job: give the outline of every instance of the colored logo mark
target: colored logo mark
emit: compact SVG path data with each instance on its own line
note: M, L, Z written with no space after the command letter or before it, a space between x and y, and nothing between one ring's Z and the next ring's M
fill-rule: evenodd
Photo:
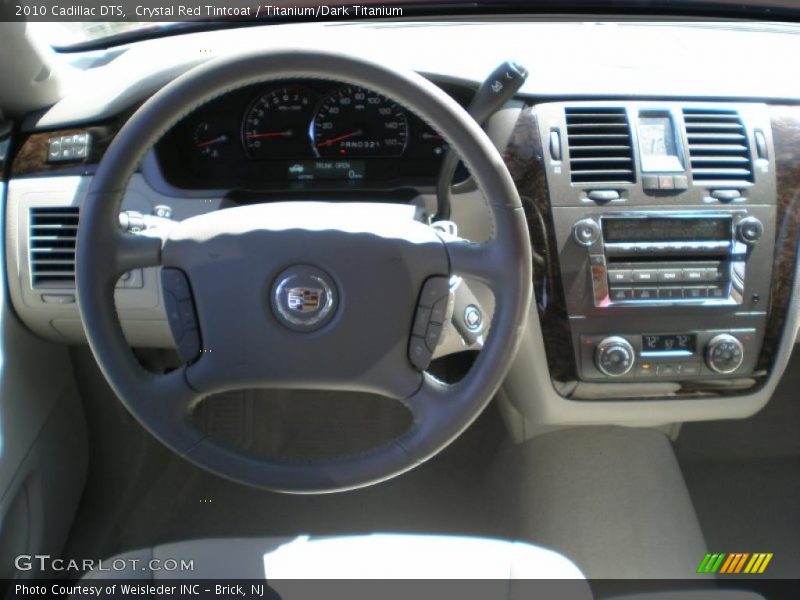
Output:
M696 572L703 574L763 574L773 557L773 553L707 553L698 567Z

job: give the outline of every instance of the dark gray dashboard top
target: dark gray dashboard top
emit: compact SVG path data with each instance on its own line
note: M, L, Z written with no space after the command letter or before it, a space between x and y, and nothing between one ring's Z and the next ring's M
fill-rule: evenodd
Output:
M88 63L84 54L55 55L54 62L62 64L64 94L61 100L28 125L33 128L51 128L108 118L137 103L192 66L209 58L255 48L335 49L356 54L367 51L374 61L412 69L440 80L479 82L501 61L514 58L532 72L520 94L536 98L663 97L800 101L800 81L790 69L800 52L800 25L747 22L585 22L529 21L520 19L512 22L485 21L421 22L416 20L348 23L310 23L238 28L153 39L108 51L116 56L106 62L102 53L93 53L95 68L77 67Z

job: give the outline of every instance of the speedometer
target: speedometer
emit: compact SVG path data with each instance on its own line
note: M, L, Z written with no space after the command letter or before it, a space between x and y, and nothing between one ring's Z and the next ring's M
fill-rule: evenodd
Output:
M324 98L312 122L311 135L313 151L320 157L396 157L402 155L405 149L408 137L408 122L405 110L395 103L380 95L356 86L346 86L335 91Z
M244 116L242 126L242 143L249 157L259 159L290 159L308 156L307 134L316 98L313 92L300 87L292 86L278 88L260 96L251 103Z

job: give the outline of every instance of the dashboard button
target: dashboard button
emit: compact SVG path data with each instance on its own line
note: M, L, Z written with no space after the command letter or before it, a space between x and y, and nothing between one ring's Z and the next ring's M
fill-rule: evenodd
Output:
M629 288L612 288L609 294L612 301L619 301L628 300L633 298L633 290Z
M682 281L682 271L679 269L665 269L663 270L659 270L657 274L658 280L664 282L678 282Z
M614 190L593 190L588 193L588 198L593 201L599 203L604 203L609 202L620 199L620 195L618 191Z
M75 303L76 299L75 294L42 294L41 299L44 303L53 304L71 304Z
M707 297L707 292L706 288L696 287L691 288L684 288L683 292L684 298L689 299L702 299Z
M696 376L700 374L700 365L697 363L687 363L678 365L678 370L680 375L689 376Z
M655 288L639 288L633 290L633 298L637 300L654 300L658 298L658 290Z
M712 286L707 289L707 297L717 299L722 299L726 297L726 291L725 287L719 286Z
M677 365L673 364L662 364L657 366L657 375L660 377L673 377L677 375L678 371Z
M707 268L703 269L703 281L713 282L718 280L720 276L719 268L713 267L711 268Z
M705 270L701 268L694 268L692 269L685 269L682 271L683 281L688 282L701 282L705 280Z
M658 288L658 295L659 299L665 299L669 300L674 299L679 299L683 298L683 288Z
M679 175L674 177L674 189L679 190L687 190L689 186L688 183L688 178L684 175Z
M608 278L610 283L627 283L632 281L632 274L631 270L624 269L622 270L610 270L608 273Z
M643 188L646 190L659 190L659 182L657 176L649 175L643 176Z
M632 278L634 282L645 283L655 282L657 279L657 271L650 269L646 270L642 269L634 269L632 272Z
M644 363L639 366L637 372L637 376L642 377L654 377L656 374L656 368L654 364L650 363Z
M573 238L581 246L589 247L599 240L601 233L599 225L593 220L589 218L585 218L575 223L573 227Z
M659 190L673 190L675 186L674 184L674 180L673 176L658 176L659 184Z
M728 202L732 201L741 197L741 193L740 190L713 190L710 195L713 198L722 202Z

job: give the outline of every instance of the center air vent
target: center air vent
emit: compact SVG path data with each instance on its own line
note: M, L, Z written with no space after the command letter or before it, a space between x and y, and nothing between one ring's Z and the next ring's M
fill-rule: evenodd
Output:
M75 250L78 227L78 207L39 207L30 209L30 263L33 287L75 287Z
M683 113L685 123L693 180L697 182L718 182L728 184L744 183L753 181L752 167L746 129L737 111L729 109L684 108Z
M635 174L632 150L630 127L625 109L604 107L599 108L567 107L565 111L567 129L571 178L572 183L606 183L635 182Z

